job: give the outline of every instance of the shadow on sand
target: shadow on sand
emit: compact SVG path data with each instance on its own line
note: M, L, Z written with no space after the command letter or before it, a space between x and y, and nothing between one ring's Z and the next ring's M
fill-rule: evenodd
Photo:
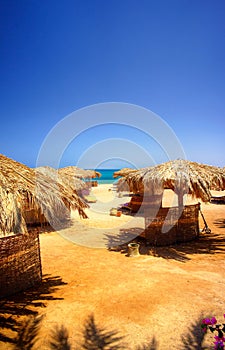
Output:
M38 311L35 310L35 308L40 307L45 307L45 300L59 300L63 298L54 298L52 295L59 287L68 283L63 282L61 277L57 276L44 275L41 283L37 286L29 289L23 292L7 297L0 299L0 341L4 342L15 343L15 333L21 328L21 324L23 318L29 316L34 317L38 315Z
M225 228L225 219L223 218L219 219L218 219L214 221L214 225L215 225L219 228Z
M88 350L117 350L128 349L128 346L125 342L125 337L120 335L120 332L116 330L108 330L97 325L95 321L94 315L90 315L84 324L83 329L79 336L81 340L77 343L72 345L69 340L69 333L66 327L63 325L55 327L51 332L48 344L48 349L53 350L79 350L83 349ZM29 316L19 329L15 342L16 350L30 350L38 339L38 334L41 325L42 317ZM206 349L203 345L205 334L201 329L201 317L191 323L187 328L186 334L181 336L182 344L179 350L189 350ZM152 335L152 338L147 342L139 345L134 348L134 350L155 350L159 349L159 343L156 337Z
M194 254L214 254L225 253L225 242L223 234L216 234L212 232L209 234L204 234L202 233L198 239L188 242L176 244L170 246L158 247L149 245L145 238L139 235L143 232L143 228L132 228L127 230L122 229L118 235L114 235L108 234L105 235L106 244L107 248L111 251L118 252L122 253L128 256L128 243L137 243L140 245L139 250L140 255L149 255L157 257L161 257L167 259L172 259L183 262L190 260L189 255ZM219 221L220 226L224 224L224 222Z

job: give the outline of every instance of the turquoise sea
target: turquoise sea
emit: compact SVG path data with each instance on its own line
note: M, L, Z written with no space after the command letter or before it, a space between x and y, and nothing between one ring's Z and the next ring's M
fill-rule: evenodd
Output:
M96 178L92 180L97 180L99 184L112 184L118 180L118 178L113 178L113 174L114 172L120 170L118 169L94 169L97 171L101 173L103 175L99 178Z

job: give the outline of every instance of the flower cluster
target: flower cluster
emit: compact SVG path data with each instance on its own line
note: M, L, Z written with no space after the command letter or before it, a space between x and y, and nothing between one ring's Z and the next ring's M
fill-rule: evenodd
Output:
M210 318L206 318L202 320L201 329L202 327L203 332L207 332L207 328L208 329L213 333L213 332L217 332L217 335L214 336L215 341L214 344L215 345L214 348L216 350L224 350L225 336L225 324L217 324L217 319L214 317ZM224 317L225 319L225 315L224 313Z

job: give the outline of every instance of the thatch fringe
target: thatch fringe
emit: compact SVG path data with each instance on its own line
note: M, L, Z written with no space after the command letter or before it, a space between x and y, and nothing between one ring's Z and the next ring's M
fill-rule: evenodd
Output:
M180 195L189 194L206 202L210 200L211 196L210 189L217 190L221 190L225 189L225 174L222 168L217 167L184 160L175 160L152 167L144 168L134 172L130 172L124 176L124 180L121 181L121 186L125 180L129 187L131 192L146 192L150 194L157 194L163 191L163 189L172 189L176 194Z
M86 179L97 178L101 177L101 173L97 171L93 170L88 170L84 169L74 166L67 166L69 167L60 168L59 170L59 174L64 175L70 176L74 178Z
M114 172L113 176L114 178L123 177L129 174L136 173L134 172L138 171L137 169L127 168L123 168L119 170L115 172Z
M54 228L58 229L62 227L66 221L70 220L70 209L76 209L82 217L87 217L84 210L87 206L85 202L74 192L70 191L67 187L53 181L49 181L49 178L40 172L38 174L32 169L3 155L0 155L0 192L1 202L0 206L1 210L0 219L0 229L4 234L12 232L20 232L25 233L27 232L25 222L26 217L25 212L33 209L40 223L43 219L39 216L44 215L45 220L51 224Z

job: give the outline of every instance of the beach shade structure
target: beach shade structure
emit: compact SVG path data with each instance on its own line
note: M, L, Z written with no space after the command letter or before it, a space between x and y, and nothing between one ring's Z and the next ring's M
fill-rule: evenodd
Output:
M58 170L61 175L64 176L70 177L70 178L73 182L73 179L81 179L84 181L85 181L87 187L91 187L99 185L98 184L96 180L92 180L101 177L101 173L97 171L93 170L84 169L74 166L69 166L67 167L61 168Z
M222 169L222 168L185 160L175 160L151 167L142 169L133 173L128 174L125 179L130 188L133 192L146 192L152 194L163 192L163 189L171 189L177 194L179 206L183 206L183 195L188 194L195 198L200 199L204 202L210 201L211 194L209 189L221 190L225 189L225 174Z
M129 187L126 181L126 176L134 173L139 170L135 169L129 168L122 168L122 169L115 171L113 175L114 178L118 178L117 183L116 181L116 186L117 192L129 191Z
M59 170L59 174L70 176L77 178L84 179L90 179L97 178L101 177L101 173L97 171L93 170L84 169L74 166L67 166L69 167L60 168Z
M84 210L87 205L74 193L65 186L52 180L41 172L37 174L34 170L1 154L0 156L0 255L1 259L0 270L0 297L7 296L27 289L41 282L42 276L39 235L37 231L33 230L28 235L27 224L32 223L50 223L54 229L64 228L70 219L70 209L77 209L82 216L86 217Z
M38 174L32 169L3 155L0 155L0 192L1 200L0 229L2 234L5 235L12 232L17 233L25 233L27 230L26 225L33 216L32 223L39 223L48 222L55 228L60 228L64 223L70 219L70 210L74 209L78 210L81 216L86 217L84 210L87 205L83 202L81 198L64 186L60 184L49 181L48 177L41 173Z
M142 194L142 203L138 206L144 208L145 216L145 230L144 235L151 244L156 245L165 245L182 242L189 241L199 236L199 230L198 215L200 207L198 203L194 205L188 205L184 206L183 200L185 195L190 195L205 202L210 201L211 196L210 189L224 190L225 186L225 178L224 173L221 168L184 160L175 160L152 167L145 168L125 176L125 179L129 186L131 192ZM164 189L171 189L178 195L178 207L162 208L162 197Z
M59 172L58 170L48 166L43 166L35 169L36 172L40 172L46 176L48 176L51 180L59 183L63 186L67 187L67 191L74 192L79 195L83 192L81 191L87 188L87 187L86 183L79 177L75 177L69 172L63 171L65 172Z
M122 169L115 171L113 175L114 178L123 177L127 176L127 175L135 173L135 172L139 170L136 169L128 168L122 168Z

